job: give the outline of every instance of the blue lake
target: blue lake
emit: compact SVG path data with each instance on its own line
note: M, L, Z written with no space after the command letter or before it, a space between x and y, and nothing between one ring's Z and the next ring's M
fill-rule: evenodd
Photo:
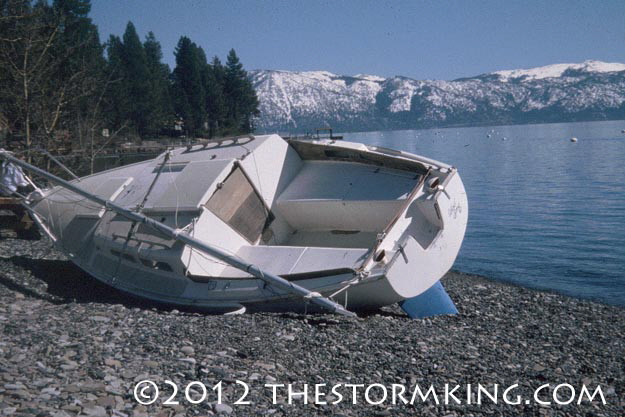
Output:
M346 140L400 149L452 164L458 168L467 190L469 201L469 223L464 243L454 268L529 287L552 290L572 296L597 300L612 304L625 305L625 133L625 122L574 123L351 133L343 134ZM571 137L579 138L577 144L570 141Z

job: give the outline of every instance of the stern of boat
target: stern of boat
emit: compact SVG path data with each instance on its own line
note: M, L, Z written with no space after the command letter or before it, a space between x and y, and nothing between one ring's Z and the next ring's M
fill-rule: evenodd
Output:
M455 169L451 168L448 172L432 173L425 181L422 188L411 201L382 239L375 253L372 268L382 268L390 287L402 299L410 299L424 293L439 281L451 268L459 252L465 233L468 217L468 203L465 189L461 180Z

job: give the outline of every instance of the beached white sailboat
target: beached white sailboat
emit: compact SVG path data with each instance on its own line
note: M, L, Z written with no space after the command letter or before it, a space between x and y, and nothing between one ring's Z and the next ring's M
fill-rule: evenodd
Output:
M1 151L0 156L59 185L31 194L26 204L43 230L74 263L98 279L118 289L159 302L223 312L251 310L299 310L319 306L339 313L376 308L417 297L433 287L452 266L464 237L468 211L465 189L455 167L407 153L345 141L325 140L285 140L276 135L221 140L169 151L152 160L117 168L66 183Z

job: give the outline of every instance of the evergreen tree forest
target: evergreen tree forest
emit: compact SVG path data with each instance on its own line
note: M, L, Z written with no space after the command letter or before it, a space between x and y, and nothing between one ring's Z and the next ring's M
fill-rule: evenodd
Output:
M205 51L188 37L181 36L175 50L175 68L171 69L163 61L161 46L153 33L139 34L131 21L122 36L112 35L102 43L97 27L90 18L90 0L0 0L0 147L19 146L25 150L42 148L56 154L71 150L96 150L123 141L139 142L166 137L211 138L252 132L254 119L258 114L258 99L236 52L232 48L224 63L216 56L209 60Z

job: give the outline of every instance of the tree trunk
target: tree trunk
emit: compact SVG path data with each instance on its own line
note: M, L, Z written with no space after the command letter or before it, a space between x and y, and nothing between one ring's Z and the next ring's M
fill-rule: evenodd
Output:
M30 119L30 106L28 70L28 56L29 48L27 47L24 55L22 71L23 83L24 106L25 116L25 133L26 137L25 142L25 147L28 163L32 162L32 157L30 151L31 146L32 142L31 134Z

